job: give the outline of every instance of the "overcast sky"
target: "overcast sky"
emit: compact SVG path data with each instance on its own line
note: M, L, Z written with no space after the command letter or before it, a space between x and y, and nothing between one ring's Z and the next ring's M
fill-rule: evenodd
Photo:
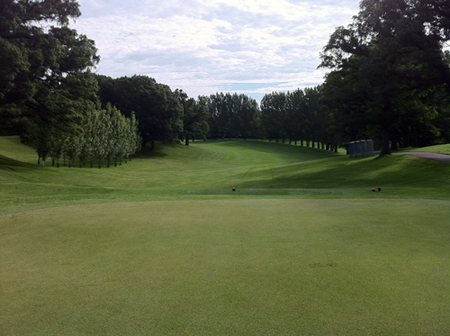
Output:
M95 72L115 78L123 76L146 75L155 78L157 82L169 85L172 90L181 89L191 97L219 92L245 93L259 101L267 92L292 90L322 83L325 70L317 70L319 54L336 27L349 24L358 10L359 0L165 0L78 0L83 15L71 26L95 41L101 60Z

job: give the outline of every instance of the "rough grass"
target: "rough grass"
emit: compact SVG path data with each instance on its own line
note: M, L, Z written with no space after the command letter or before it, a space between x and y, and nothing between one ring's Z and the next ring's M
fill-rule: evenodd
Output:
M448 247L450 236L449 164L405 156L391 156L356 159L315 149L256 141L218 141L195 143L191 147L159 144L157 150L144 152L130 163L110 169L40 167L36 165L36 155L14 137L0 137L0 335L295 335L449 335L450 253ZM371 192L373 187L382 187L382 192Z

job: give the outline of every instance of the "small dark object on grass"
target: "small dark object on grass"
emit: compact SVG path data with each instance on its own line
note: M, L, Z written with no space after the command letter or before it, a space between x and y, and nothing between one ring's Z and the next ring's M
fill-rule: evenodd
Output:
M377 190L374 188L372 188L372 191L375 192Z
M234 191L237 189L234 187L231 189Z
M381 187L380 188L379 186L378 191L381 192Z

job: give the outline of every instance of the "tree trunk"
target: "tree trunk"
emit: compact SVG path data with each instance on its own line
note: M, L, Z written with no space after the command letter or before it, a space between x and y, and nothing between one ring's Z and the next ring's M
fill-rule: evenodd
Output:
M393 151L398 150L398 136L397 132L396 132L392 134L391 145L391 150Z
M402 127L402 134L403 140L402 147L405 148L410 146L410 139L409 132L409 128L408 126L404 124Z
M189 146L189 136L186 136L185 143L186 146Z
M381 138L382 136L382 146L380 155L384 155L391 154L390 148L389 145L390 144L389 139L389 130L386 128L385 127L382 131Z

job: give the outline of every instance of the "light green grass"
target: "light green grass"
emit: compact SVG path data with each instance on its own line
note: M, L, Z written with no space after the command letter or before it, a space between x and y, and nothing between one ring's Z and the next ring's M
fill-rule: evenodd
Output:
M430 146L419 148L411 148L407 150L409 151L420 151L431 152L435 153L448 154L450 155L450 144L444 144L442 145L438 145Z
M19 143L18 137L0 137L0 335L449 335L450 239L450 165L408 156L392 156L352 159L340 154L285 144L254 141L218 141L196 142L191 146L159 144L156 151L146 151L129 163L115 168L61 168L37 166L35 152ZM382 192L371 192L374 187L382 187Z
M419 334L446 335L449 331L450 298L449 201L406 201L287 200L189 200L106 204L60 207L1 216L0 281L2 290L0 331L1 335L138 335L292 335L297 334L320 335L406 335Z
M173 145L160 145L155 152L145 152L130 163L111 168L69 168L41 167L36 164L23 162L35 162L35 154L21 144L16 137L15 141L8 140L9 153L22 153L16 156L0 157L0 203L7 208L22 204L40 204L46 206L61 202L84 201L138 201L173 198L248 197L363 198L423 198L448 199L450 194L450 165L406 156L376 157L361 159L350 159L346 156L315 149L257 141L225 141L195 142L193 146ZM372 193L370 189L382 187L382 193ZM237 187L237 192L231 193L231 187Z

